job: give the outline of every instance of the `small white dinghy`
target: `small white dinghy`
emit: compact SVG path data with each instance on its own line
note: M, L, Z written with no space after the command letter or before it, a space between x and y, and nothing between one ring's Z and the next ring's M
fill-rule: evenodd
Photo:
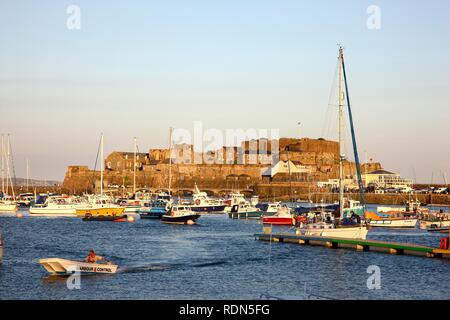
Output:
M46 259L40 259L39 262L50 274L55 275L68 275L72 274L76 272L85 273L92 273L113 274L117 273L118 265L111 264L107 264L89 263L78 261L69 260L57 258L48 258Z

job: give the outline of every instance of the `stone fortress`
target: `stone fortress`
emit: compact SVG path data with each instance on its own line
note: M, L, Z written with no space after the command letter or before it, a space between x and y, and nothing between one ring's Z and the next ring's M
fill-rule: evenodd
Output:
M277 140L264 139L245 141L238 147L224 147L219 150L201 153L195 152L192 145L175 145L170 153L170 149L150 149L148 153L137 153L136 158L136 184L138 189L168 191L170 175L171 189L174 194L186 194L191 193L196 183L200 189L212 194L219 195L238 190L247 194L286 195L286 187L295 187L299 194L315 185L319 181L338 178L339 146L337 142L321 139L300 138L281 138ZM134 152L111 152L104 162L104 189L119 192L125 189L129 192L133 190ZM65 192L76 194L99 191L100 172L92 170L85 166L73 165L68 167L62 187ZM345 160L344 165L344 176L353 178L356 173L355 163ZM365 172L381 169L380 163L366 163L361 166Z

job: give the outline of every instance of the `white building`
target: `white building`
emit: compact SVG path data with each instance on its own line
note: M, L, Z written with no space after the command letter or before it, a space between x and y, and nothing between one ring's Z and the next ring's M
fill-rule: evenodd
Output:
M407 188L412 186L414 180L410 179L401 178L400 174L395 173L391 172L382 169L380 170L376 170L366 174L362 174L363 185L366 187L370 185L380 188Z
M280 173L289 174L309 174L311 173L311 169L309 167L301 165L296 165L291 161L281 161L280 159L280 161L270 168L268 168L262 169L262 176L268 176L273 177L277 174Z

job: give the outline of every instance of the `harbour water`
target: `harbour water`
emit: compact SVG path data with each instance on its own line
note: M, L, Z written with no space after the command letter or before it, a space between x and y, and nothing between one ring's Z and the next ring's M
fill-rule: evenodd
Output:
M0 299L259 299L262 294L293 299L304 297L305 287L308 293L336 299L450 299L450 262L446 259L433 259L346 250L255 241L253 234L261 232L262 226L257 221L231 220L225 215L202 215L197 225L189 226L166 225L157 220L139 220L132 223L84 222L77 218L10 217L0 217L0 227L4 240L4 250L3 263L0 267ZM69 290L66 284L67 277L48 276L47 272L37 263L40 258L57 257L77 260L84 258L90 248L120 265L120 272L114 275L91 275L81 277L80 289ZM390 230L381 228L369 231L368 238L390 241L409 242L439 247L439 238L444 235L418 230ZM379 266L381 274L381 289L368 289L367 282L369 276L367 269L371 265Z

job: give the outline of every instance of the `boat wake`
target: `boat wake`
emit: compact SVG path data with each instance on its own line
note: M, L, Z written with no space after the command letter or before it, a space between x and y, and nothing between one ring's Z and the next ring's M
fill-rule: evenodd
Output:
M148 264L150 265L129 266L124 266L120 268L119 269L117 273L139 273L155 271L164 271L172 269L174 269L175 265L165 264Z
M206 262L204 263L194 264L191 266L198 268L207 267L223 265L227 263L227 261L223 260L217 260L219 261Z

